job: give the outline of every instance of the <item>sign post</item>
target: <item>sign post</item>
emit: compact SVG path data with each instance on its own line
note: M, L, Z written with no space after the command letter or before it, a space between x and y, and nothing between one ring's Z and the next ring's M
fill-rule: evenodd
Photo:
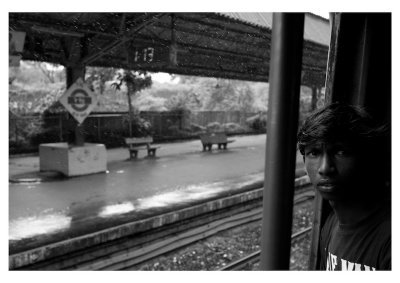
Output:
M83 137L72 146L66 143L57 143L41 144L39 148L40 162L40 171L58 171L67 176L73 176L84 175L103 172L107 171L107 159L106 150L104 144L85 143ZM77 128L79 130L83 122L97 104L97 95L90 90L81 78L78 78L66 91L59 100L61 104L65 107L78 123Z
M59 101L76 120L80 125L84 121L96 105L97 103L97 98L96 94L91 91L84 82L81 78L80 78L75 81L75 83L71 85L61 97Z

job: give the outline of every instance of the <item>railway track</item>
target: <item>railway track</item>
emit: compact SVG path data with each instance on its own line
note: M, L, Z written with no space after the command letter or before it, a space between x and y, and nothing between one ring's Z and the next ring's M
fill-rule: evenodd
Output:
M217 270L220 271L236 271L244 269L250 265L253 265L260 262L261 249L237 260ZM310 194L310 190L306 190L301 192L296 196L294 201L294 205L299 205L314 198L313 194ZM292 242L303 238L306 234L311 232L312 226L303 229L291 235Z
M186 264L179 263L179 265L174 264L169 262L168 259L175 262L188 260L191 262L195 261L202 262L204 259L209 257L209 250L211 246L213 246L214 241L221 243L227 236L224 231L224 236L220 237L216 235L218 238L213 240L214 235L209 239L202 239L201 244L197 244L191 248L191 246L184 247L183 249L172 252L167 255L162 255L161 261L151 260L142 264L138 265L137 269L133 268L129 270L152 270L151 266L157 266L157 270L186 270L185 267L189 270L206 270L228 271L245 270L253 270L253 266L259 262L261 251L256 251L230 263L221 268L214 269L212 266L216 264L219 256L214 260L210 261L214 263L207 263L203 265L191 263L186 266ZM301 206L304 202L312 201L314 197L310 194L310 190L304 190L296 195L294 206ZM292 235L292 244L298 243L311 232L312 228L311 226L300 230ZM218 254L223 254L225 253L230 254L229 250L236 245L241 246L240 240L239 242L231 243L229 247L226 251L222 250L219 250ZM232 233L240 238L239 234L241 233L240 230ZM231 227L233 232L237 227ZM197 255L192 257L192 253ZM252 224L250 223L246 223L243 225ZM257 221L254 224L261 222ZM178 269L183 267L185 269Z
M207 204L208 208L212 209L207 212L175 223L167 224L145 231L82 249L67 253L32 264L13 269L23 270L135 270L135 267L147 261L214 235L219 232L235 228L250 223L254 223L262 219L262 188L257 188L243 193L212 201ZM303 187L296 190L294 204L299 204L313 198L313 191ZM186 212L195 211L202 207L189 207ZM176 210L171 215L176 215Z
M260 260L260 256L261 252L260 250L253 253L233 262L229 264L218 270L219 271L232 271L243 270L246 266L254 264L259 262ZM311 232L312 228L313 227L308 227L292 235L292 241L297 240L305 236L305 234Z

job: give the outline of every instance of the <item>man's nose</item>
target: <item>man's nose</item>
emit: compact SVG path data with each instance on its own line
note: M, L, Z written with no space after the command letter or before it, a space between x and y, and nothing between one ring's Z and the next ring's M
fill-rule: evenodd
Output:
M330 155L326 153L323 153L321 157L319 166L318 171L319 174L322 175L328 175L334 172L335 168L334 163Z

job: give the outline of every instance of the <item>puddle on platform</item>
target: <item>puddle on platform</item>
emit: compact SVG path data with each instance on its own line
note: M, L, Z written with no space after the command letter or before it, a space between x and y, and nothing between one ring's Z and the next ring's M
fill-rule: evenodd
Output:
M98 216L104 218L126 213L133 211L135 209L133 204L130 202L124 202L124 203L108 205L108 206L103 207Z
M204 200L216 196L222 192L227 191L233 192L235 189L244 187L255 183L263 180L263 175L258 173L247 176L240 181L236 180L232 183L224 182L206 183L194 185L185 186L176 188L174 191L156 195L141 199L139 199L135 202L136 210L141 210L155 208L164 207L172 205L181 204L186 202Z
M28 184L26 188L29 189L34 189L38 186L32 185L29 184L29 186ZM36 184L36 183L35 182L35 184Z
M32 185L40 185L42 182L42 180L37 178L26 178L12 179L13 178L9 179L9 183L15 183L25 185L31 186Z
M221 187L218 187L218 183L213 183L211 184L206 184L194 185L188 186L183 189L176 190L171 192L161 194L138 200L137 208L140 210L158 207L163 207L176 204L184 203L189 201L198 200L209 198L216 195L225 189Z
M134 212L138 212L149 209L171 206L200 201L214 197L224 192L234 193L236 190L263 180L263 174L256 174L246 176L242 178L228 181L209 183L205 183L193 185L185 185L177 187L172 191L139 199L127 201L123 200L105 205L100 207L96 207L96 212L97 216L104 219L105 218L117 216ZM9 226L9 240L18 240L31 237L58 232L71 227L72 218L64 212L56 212L50 210L42 212L42 215L36 216L25 217L10 221ZM93 210L90 214L93 215Z
M71 222L71 218L63 214L48 214L50 215L37 216L25 217L14 220L9 223L9 240L18 240L35 236L43 234L53 233L70 227Z

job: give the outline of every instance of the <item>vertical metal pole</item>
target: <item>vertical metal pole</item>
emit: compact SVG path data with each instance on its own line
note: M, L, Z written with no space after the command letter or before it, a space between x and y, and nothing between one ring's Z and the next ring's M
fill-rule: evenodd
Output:
M62 116L64 116L60 113L58 117L59 121L59 136L60 142L63 142L63 131L62 126L63 128L62 120Z
M84 81L85 75L85 66L82 62L82 58L87 54L87 50L86 37L79 39L68 39L67 44L69 45L68 56L68 62L66 70L67 90L78 78L82 78ZM84 146L84 130L83 125L75 121L75 137L74 146Z
M19 141L18 134L19 136L18 125L19 119L16 118L15 121L15 141L17 145L18 143L18 139Z
M99 117L98 115L97 120L97 131L98 139L97 137L98 142L101 142L101 132L100 125L101 127L100 122L102 117Z
M260 270L288 270L290 265L291 232L296 152L296 137L298 126L298 115L302 57L303 41L304 14L290 13L274 13L273 18L270 71L270 88L267 127L268 129L266 150L265 173L263 204L262 235L261 244L262 248Z
M85 69L86 68L82 65L77 65L73 67L68 67L66 68L67 78L67 89L79 78L80 78L84 79ZM74 121L75 125L75 138L74 145L77 146L83 146L84 144L84 130L82 124L80 124L76 121Z

